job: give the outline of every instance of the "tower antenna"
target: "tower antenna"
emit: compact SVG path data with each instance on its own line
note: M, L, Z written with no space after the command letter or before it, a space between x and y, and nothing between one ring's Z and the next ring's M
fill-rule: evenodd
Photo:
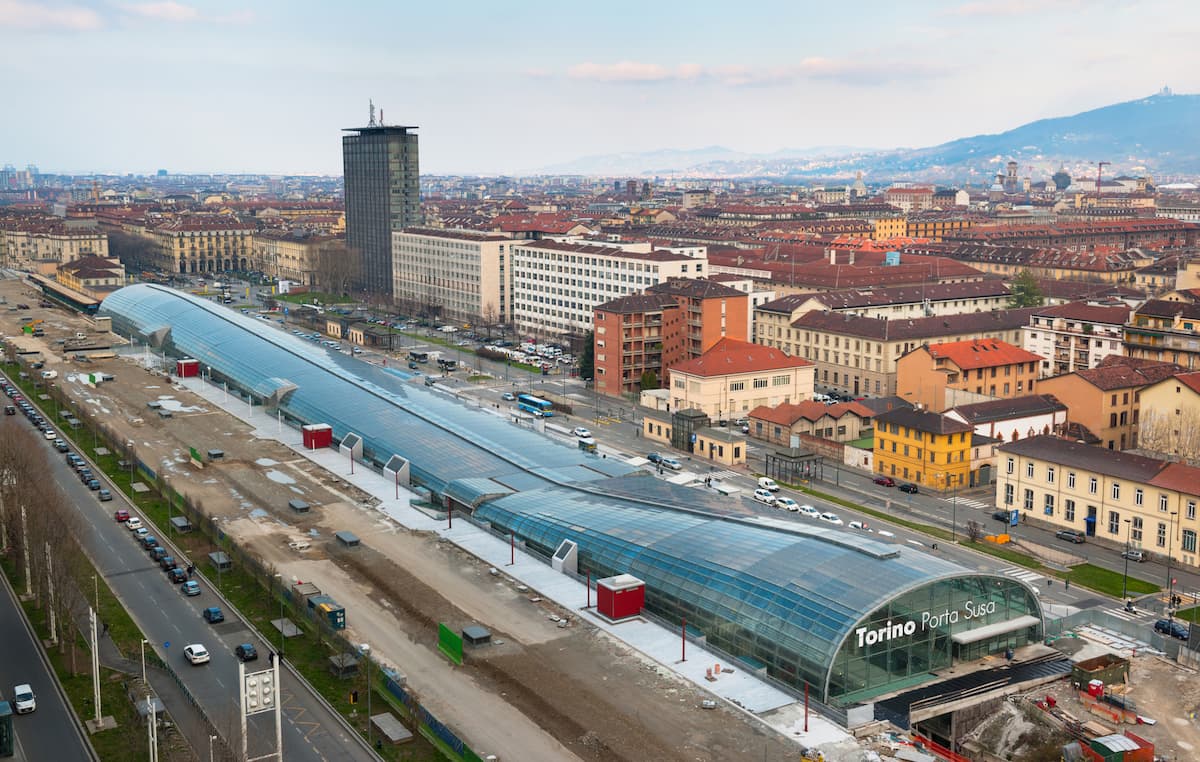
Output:
M368 127L373 127L377 126L375 116L375 107L373 103L373 100L369 99L369 114L370 116L369 120Z

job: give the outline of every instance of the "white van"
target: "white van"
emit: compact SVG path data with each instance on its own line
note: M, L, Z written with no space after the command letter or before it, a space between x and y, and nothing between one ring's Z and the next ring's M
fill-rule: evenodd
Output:
M777 492L780 488L778 484L772 479L768 477L760 477L758 480L758 488L773 492Z
M41 377L44 379L54 379L58 377L58 372L54 370L43 370L41 373Z

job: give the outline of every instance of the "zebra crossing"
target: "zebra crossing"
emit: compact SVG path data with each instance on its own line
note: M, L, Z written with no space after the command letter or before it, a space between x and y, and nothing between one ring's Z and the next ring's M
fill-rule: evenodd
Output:
M1023 567L1015 566L1004 567L1000 570L1002 574L1018 579L1031 584L1041 583L1046 579L1045 575L1033 571Z
M953 497L940 497L940 499L948 503L956 503L960 506L964 506L974 508L981 510L992 510L993 506L989 503L977 499L959 497L956 499Z
M1132 612L1128 611L1122 607L1111 607L1103 609L1106 614L1125 621L1134 622L1146 621L1155 617L1154 612L1142 609L1136 609Z

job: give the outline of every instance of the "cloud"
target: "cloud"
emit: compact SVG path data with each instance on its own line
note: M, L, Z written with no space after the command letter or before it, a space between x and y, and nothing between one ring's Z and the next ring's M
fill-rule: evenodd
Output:
M971 17L982 16L1011 16L1035 13L1042 14L1051 11L1069 7L1076 7L1081 4L1077 0L972 0L945 11L946 15L965 16Z
M99 15L91 9L74 6L47 7L42 5L22 2L18 0L0 0L0 28L88 30L101 27L103 23Z
M176 22L187 22L199 20L200 14L195 8L170 0L162 0L158 2L154 2L135 4L125 4L121 6L126 12L152 19Z
M687 63L672 67L653 63L625 61L610 64L582 63L567 68L567 76L572 79L612 83L646 84L674 82L709 81L732 87L767 86L802 81L827 81L855 85L873 85L901 79L908 81L939 76L941 69L919 61L861 62L848 59L833 59L821 57L810 57L793 64L768 67L756 67L740 65L705 66Z

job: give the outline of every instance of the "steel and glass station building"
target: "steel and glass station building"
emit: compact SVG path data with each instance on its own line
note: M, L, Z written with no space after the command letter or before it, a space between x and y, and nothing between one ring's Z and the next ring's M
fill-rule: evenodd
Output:
M1042 640L1044 619L1038 597L1027 583L1005 575L978 572L899 541L814 523L750 517L729 511L731 497L669 483L636 466L555 441L525 424L421 383L420 374L370 364L316 344L268 322L167 287L139 283L106 297L99 313L112 318L114 332L148 344L168 357L198 359L205 377L293 424L329 424L337 441L352 433L363 439L364 459L378 469L397 456L408 461L412 486L427 489L436 504L461 512L548 560L567 539L577 545L579 571L597 578L629 573L645 581L646 610L673 628L686 618L688 632L793 690L809 689L816 699L842 707L936 679L935 671Z

